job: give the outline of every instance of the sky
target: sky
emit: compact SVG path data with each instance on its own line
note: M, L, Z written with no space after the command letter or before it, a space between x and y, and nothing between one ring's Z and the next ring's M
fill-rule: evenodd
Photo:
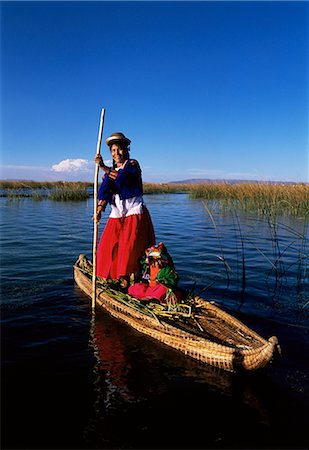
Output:
M163 182L193 179L283 181L308 182L308 119L309 3L304 1L238 1L171 1L96 1L8 2L1 2L1 145L0 178L44 181L61 180L92 181L101 109L106 109L101 153L106 162L111 160L105 140L112 132L121 131L131 139L131 157L138 160L142 168L144 182Z

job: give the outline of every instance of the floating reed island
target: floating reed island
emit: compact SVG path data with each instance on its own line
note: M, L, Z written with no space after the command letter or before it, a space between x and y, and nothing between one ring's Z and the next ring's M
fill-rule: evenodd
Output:
M189 184L181 183L144 183L144 194L167 194L188 193L191 199L199 199L216 202L219 207L257 211L261 214L291 214L297 216L307 216L309 212L309 183L278 183L256 182L249 183L221 182L202 182ZM32 197L37 200L46 198L57 201L79 201L87 199L93 195L93 187L91 182L68 182L58 181L52 182L18 181L5 180L0 182L1 195L12 199L15 198Z

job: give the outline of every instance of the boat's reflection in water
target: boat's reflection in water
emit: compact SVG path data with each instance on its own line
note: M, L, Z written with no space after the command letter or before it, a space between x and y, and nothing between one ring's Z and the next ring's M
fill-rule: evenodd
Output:
M248 410L248 435L259 430L262 424L263 432L271 427L272 417L264 395L256 394L261 390L257 387L261 382L264 386L272 382L265 375L251 374L234 374L202 364L141 334L115 319L104 311L98 310L92 320L91 341L95 356L94 373L94 405L92 417L86 431L86 440L90 445L130 447L145 447L150 438L154 447L164 446L156 430L164 423L173 428L179 425L179 420L185 420L186 427L196 427L194 438L196 446L214 446L221 445L232 446L234 441L239 443L239 437L235 431L239 415L244 417L244 410ZM173 443L177 447L186 447L186 437L180 440L179 436L169 443L167 436L164 442L167 448ZM207 420L207 435L202 431ZM187 444L190 449L190 439ZM244 444L248 441L244 438Z

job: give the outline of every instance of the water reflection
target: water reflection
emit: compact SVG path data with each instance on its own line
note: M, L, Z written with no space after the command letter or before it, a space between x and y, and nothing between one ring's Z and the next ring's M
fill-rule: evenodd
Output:
M115 327L104 312L99 312L94 316L93 314L91 325L91 344L93 347L96 360L95 372L103 379L106 385L103 401L106 409L112 408L113 404L121 399L129 401L134 399L134 395L129 391L128 378L130 368L125 354L126 350L126 346L123 340L123 334L121 334L119 328Z
M252 441L252 433L261 433L253 439L255 443L264 442L271 433L271 428L276 425L277 403L280 397L278 389L266 372L249 376L232 374L197 362L159 343L132 330L128 326L113 318L103 311L98 311L95 319L92 320L92 344L96 357L94 369L94 383L95 393L93 414L85 432L85 439L89 444L109 448L125 447L129 443L131 448L149 448L149 441L154 448L170 448L171 444L179 448L194 448L197 443L208 448L232 448L237 442L240 448ZM239 419L243 422L244 429L238 435ZM169 431L163 436L162 429ZM117 434L117 427L123 431ZM202 425L206 417L207 424ZM217 425L224 424L223 428ZM208 432L203 434L202 429Z

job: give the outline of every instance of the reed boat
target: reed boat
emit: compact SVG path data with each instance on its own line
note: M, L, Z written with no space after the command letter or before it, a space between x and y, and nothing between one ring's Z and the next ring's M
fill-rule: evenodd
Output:
M204 363L229 371L254 371L262 368L269 364L272 360L278 345L277 337L273 336L266 340L239 320L221 309L212 301L208 301L197 296L188 296L183 302L165 305L154 303L145 304L123 292L115 280L107 280L97 277L96 304L108 311L111 315L123 321L138 331L184 353L189 356ZM74 266L74 278L77 285L88 297L92 298L92 262L84 255L80 255Z

